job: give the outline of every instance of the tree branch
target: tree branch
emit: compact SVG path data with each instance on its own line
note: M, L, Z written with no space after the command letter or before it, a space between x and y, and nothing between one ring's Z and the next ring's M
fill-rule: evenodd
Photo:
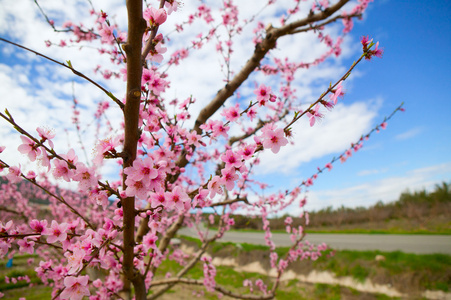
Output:
M128 38L126 43L123 48L127 56L127 79L126 102L123 110L125 124L124 133L124 147L123 151L126 155L123 165L124 169L131 166L136 157L137 151L137 144L139 137L138 124L141 95L142 64L141 57L142 40L146 25L143 15L143 5L142 0L127 0L126 3L128 19ZM144 282L144 278L135 268L133 262L134 256L135 236L135 197L128 197L122 200L124 229L123 234L123 248L124 250L122 268L126 279L132 282L135 290L135 298L141 300L146 298L146 290ZM125 183L127 175L123 173L123 191L127 188ZM125 293L128 289L126 280L124 281Z

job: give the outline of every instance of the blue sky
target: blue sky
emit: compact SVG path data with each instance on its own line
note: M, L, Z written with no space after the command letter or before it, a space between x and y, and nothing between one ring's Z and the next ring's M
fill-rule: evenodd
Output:
M300 92L306 103L317 98L320 90L341 76L358 56L361 50L359 40L362 35L369 35L385 49L383 58L361 63L344 85L346 95L337 107L318 125L312 128L305 122L296 125L296 146L282 150L278 157L266 152L262 157L267 159L258 170L260 178L266 180L273 186L272 190L292 188L309 176L378 123L403 101L406 112L397 114L389 121L387 129L373 135L360 151L356 153L344 164L336 163L332 171L321 174L309 191L307 209L314 210L329 206L369 206L380 200L385 202L396 200L402 191L430 188L436 183L451 180L451 159L449 155L451 148L451 100L449 95L451 34L451 4L447 1L407 1L379 0L371 4L363 20L354 23L354 29L343 45L343 58L331 60L309 74L308 80L301 75L298 83ZM32 131L38 126L45 125L56 129L58 144L63 149L77 146L73 130L67 121L72 114L66 110L71 105L72 87L71 81L75 81L75 92L83 112L93 112L99 99L105 100L102 93L62 69L29 54L0 43L0 109L8 108L24 127ZM61 61L70 59L75 66L108 87L119 96L123 91L124 84L121 80L105 81L92 71L94 65L85 58L93 53L89 49L59 48L46 48L43 41L47 39L58 42L63 36L55 34L43 20L36 7L25 0L0 3L0 35L29 46ZM203 63L215 52L208 48L186 60L186 69L170 71L174 82L167 96L185 98L192 94L198 99L197 110L221 87L220 71L212 75L211 70L218 60L214 57L211 65ZM84 2L80 1L78 6L60 8L58 3L42 3L45 9L54 15L87 21L86 11L80 8ZM1 144L12 145L1 156L9 161L21 161L14 153L20 140L3 122L0 127ZM120 25L125 23L123 1L102 1L93 1L93 5L113 14ZM295 52L301 59L308 51L309 44L294 44L288 39L280 43L275 55ZM237 47L231 64L237 70L248 57L246 49ZM88 124L93 120L88 114L82 114L81 123ZM200 73L209 76L199 80L203 85L195 85L190 79L198 79ZM179 13L181 19L189 10L191 3L185 3L185 7ZM241 91L242 95L252 94L251 83ZM120 113L112 111L109 115L110 119L120 118ZM243 1L243 14L252 5ZM100 59L99 64L108 65L108 59ZM179 45L175 38L172 45L175 49ZM63 127L69 129L67 134L63 131ZM57 9L62 9L62 13L56 14Z
M451 61L449 54L451 47L451 24L449 17L451 13L451 1L395 1L391 0L372 3L362 22L356 22L352 35L357 37L367 35L373 37L385 50L383 58L359 65L360 78L355 81L345 98L345 102L360 98L363 95L372 95L382 98L383 102L375 119L380 120L401 102L405 102L405 112L396 114L389 123L387 129L371 137L364 147L344 164L337 163L331 173L323 173L311 190L315 200L310 202L315 208L327 204L339 206L371 205L377 199L384 201L396 200L396 194L408 188L412 190L431 187L432 182L451 181L451 97L449 93ZM326 162L328 158L321 158L302 167L312 170Z

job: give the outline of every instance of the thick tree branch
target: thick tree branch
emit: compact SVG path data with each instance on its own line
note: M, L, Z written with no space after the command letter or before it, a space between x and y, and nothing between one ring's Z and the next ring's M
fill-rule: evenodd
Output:
M146 25L143 15L143 7L142 0L126 0L128 19L128 38L126 43L123 48L127 55L127 80L126 101L124 109L125 131L123 152L126 154L124 160L123 168L131 166L136 157L137 151L137 144L139 137L138 124L141 95L142 62L141 57L142 40ZM140 300L146 298L146 290L143 277L135 268L133 263L135 240L134 234L135 228L135 197L128 197L122 200L124 229L123 234L123 271L126 279L132 282L135 290L135 297ZM123 189L126 190L126 173L123 176ZM127 288L126 280L124 284L126 290Z
M354 14L345 16L342 15L336 16L324 22L317 24L313 26L308 26L304 28L300 28L292 31L288 34L294 34L308 31L312 30L319 29L324 26L331 23L338 21L336 20L351 18L357 17L361 17L361 14Z
M297 29L303 26L326 19L332 15L344 6L350 0L340 0L335 4L318 13L309 15L305 18L288 24L282 27L275 29L275 34L279 37L289 34L291 34Z

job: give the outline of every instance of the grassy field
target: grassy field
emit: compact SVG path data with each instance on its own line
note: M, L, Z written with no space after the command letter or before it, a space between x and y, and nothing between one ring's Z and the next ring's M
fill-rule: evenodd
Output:
M451 291L451 255L419 255L396 252L364 251L337 251L333 253L328 252L315 261L296 262L290 268L298 274L307 274L313 270L333 272L337 276L350 276L360 283L368 279L375 283L389 285L404 293L411 295L410 299L421 299L421 292L428 290L438 290L446 292ZM37 264L37 257L28 255L14 256L14 264L12 268L6 268L6 260L0 261L0 291L5 294L4 299L18 299L23 296L28 299L51 299L51 288L41 285L33 270ZM303 283L297 280L283 281L278 291L276 299L393 299L382 294L369 294L346 287L335 285ZM234 257L244 265L252 260L268 261L268 247L244 244L238 247L232 243L214 243L209 250L209 255L223 257ZM261 279L270 287L273 279L265 275L254 273L236 272L233 267L218 266L216 281L230 289L245 293L249 292L248 288L243 287L243 280L247 278L252 280ZM202 287L177 286L161 299L192 299L194 294L202 293ZM174 274L182 267L173 261L164 261L161 267L155 276L160 279L168 273ZM189 271L188 277L195 279L203 278L202 264ZM12 278L29 275L32 287L25 281L15 283L6 283L4 277ZM183 242L194 247L198 244L198 240L187 238ZM287 254L288 248L277 248L278 257ZM204 298L209 299L217 299L217 295L213 293L205 293ZM385 259L381 261L375 260L376 255L382 255ZM36 262L31 265L26 261L34 257Z
M329 250L315 261L305 261L293 263L291 268L298 274L307 274L314 270L332 272L337 276L350 276L361 282L368 278L375 283L390 285L402 292L419 292L427 290L440 290L446 292L451 292L451 256L443 254L433 254L421 255L404 253L399 251L393 252L371 251L357 251L345 250L337 251ZM250 253L256 261L265 261L269 255L269 248L261 245L241 244L238 248L232 243L214 243L208 252L213 256L226 257L237 257L241 265L251 262L239 257ZM284 257L290 248L280 247L275 250L280 257ZM182 237L194 245L198 244L198 239ZM382 256L384 260L376 261L376 256Z

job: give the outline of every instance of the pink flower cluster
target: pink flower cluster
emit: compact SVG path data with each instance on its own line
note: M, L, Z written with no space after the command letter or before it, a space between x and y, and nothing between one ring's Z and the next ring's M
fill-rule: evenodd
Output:
M379 49L379 42L376 43L374 49L370 49L373 44L373 40L368 38L368 36L363 36L361 39L361 43L363 47L363 50L365 54L365 59L370 60L374 56L381 58L383 54L383 49Z
M200 259L204 262L203 268L204 278L204 284L206 288L207 291L213 292L216 285L215 277L216 275L216 269L212 263L211 262L211 257L204 256Z
M270 124L263 126L262 131L263 133L261 137L262 139L262 144L265 149L271 149L271 151L275 154L279 152L280 148L288 144L288 140L286 139L284 130L280 128L275 127L274 125L268 125Z

